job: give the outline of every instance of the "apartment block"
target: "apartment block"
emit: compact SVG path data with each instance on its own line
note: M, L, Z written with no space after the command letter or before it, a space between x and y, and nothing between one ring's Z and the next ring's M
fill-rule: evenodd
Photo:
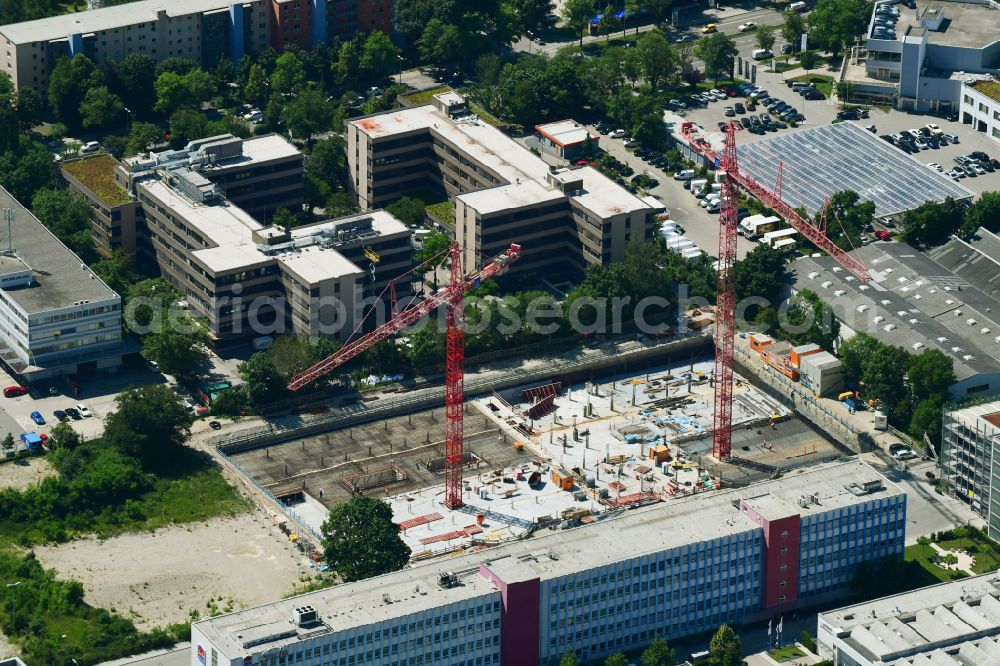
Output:
M1000 436L1000 402L990 402L945 412L943 418L942 436L939 465L941 478L952 494L970 505L974 512L986 520L988 533L994 539L1000 538Z
M960 113L962 122L971 125L973 129L988 135L992 140L1000 142L1000 80L993 78L984 78L974 79L970 77L963 83Z
M496 255L512 243L522 244L523 252L511 273L579 274L590 265L621 261L629 242L650 240L654 237L656 215L665 209L656 198L635 196L593 168L560 169L552 167L518 143L470 112L464 96L444 92L433 97L433 104L378 114L347 122L349 177L361 207L377 209L411 192L430 189L454 200L455 238L464 250L463 263L467 270L480 267L484 257Z
M4 189L0 187L0 206L9 222L2 232L4 240L0 256L0 358L7 369L22 381L31 383L67 375L81 375L116 371L120 368L123 346L120 297Z
M488 666L555 665L570 647L582 662L597 661L614 652L640 649L658 635L669 640L714 630L720 624L764 619L845 591L858 562L903 554L906 495L865 463L853 461L815 467L797 475L747 488L687 497L633 511L613 519L412 568L200 621L192 624L192 663L234 666L242 664L308 664L314 666Z
M81 52L98 64L108 60L118 61L134 53L146 53L158 62L170 57L191 58L207 67L213 67L222 55L237 61L244 53L259 53L269 45L269 6L262 0L235 2L231 0L194 0L165 4L159 0L141 0L136 2L8 25L0 26L0 45L3 49L3 69L18 87L28 85L43 91L47 88L49 75L60 57L71 57Z
M236 61L246 53L258 54L270 46L281 52L287 45L294 44L304 49L333 38L350 39L358 32L380 31L392 35L393 0L187 0L165 3L160 0L140 0L135 2L0 26L0 46L3 60L2 67L18 88L27 85L43 91L47 88L49 76L59 58L83 53L96 63L121 60L133 53L146 53L159 62L169 57L191 58L207 68L214 67L222 56Z

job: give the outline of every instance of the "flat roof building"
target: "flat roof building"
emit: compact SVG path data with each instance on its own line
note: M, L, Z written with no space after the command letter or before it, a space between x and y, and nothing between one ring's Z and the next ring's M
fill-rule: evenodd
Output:
M259 54L271 46L280 52L290 43L305 48L336 38L350 39L358 32L378 30L392 35L393 0L139 0L134 2L0 26L0 44L6 47L3 68L18 88L27 85L43 91L47 88L49 76L58 59L82 53L99 65L107 60L117 61L135 53L144 53L159 61L172 57L193 59L206 69L214 68L222 56L237 62L244 54Z
M85 264L4 189L0 187L0 206L12 219L10 226L12 237L4 246L0 261L0 358L10 371L28 383L62 376L116 371L120 368L123 349L120 296L112 290Z
M966 77L963 81L961 96L960 114L962 122L971 125L975 130L988 135L992 140L1000 142L1000 82L995 78L980 78Z
M569 647L584 661L600 659L613 652L637 649L659 635L669 640L715 629L719 624L767 617L845 590L859 561L902 555L907 495L866 464L854 461L807 469L752 487L694 496L632 511L613 519L420 566L193 623L192 652L218 665L259 664L274 658L297 662L299 653L316 665L333 665L353 657L356 663L374 666L407 663L441 666L556 664Z
M913 355L930 348L937 348L952 360L957 381L950 388L952 400L1000 393L1000 301L977 288L980 282L988 282L995 273L983 273L980 279L971 277L972 269L960 268L948 258L956 256L964 244L946 245L926 255L901 242L877 242L850 252L869 269L873 279L869 285L861 284L828 256L803 257L788 265L791 292L809 289L831 306L833 313L841 323L841 337L846 340L858 332L864 332L886 343L902 347ZM957 274L948 266L956 266Z
M656 231L655 216L664 209L656 200L638 198L593 168L555 169L514 140L469 112L465 98L455 93L435 94L433 104L382 113L346 122L350 181L362 208L381 207L411 192L430 189L454 200L455 238L464 250L463 261L466 271L480 267L484 257L494 256L513 243L523 244L522 257L511 267L511 273L557 272L580 273L590 264L605 264L622 259L628 242L652 240Z
M875 12L870 17L865 48L859 49L860 61L846 67L844 77L850 101L889 104L900 109L948 114L958 113L962 96L963 81L969 73L983 74L1000 69L1000 18L988 2L964 1L950 1L939 3L922 3L911 9L899 3L893 6L899 14L893 29L887 32L879 31Z
M819 655L839 666L983 666L1000 663L1000 580L994 572L940 584L818 614L816 639Z
M599 146L600 134L593 134L583 125L573 120L563 120L545 124L536 125L535 129L541 139L541 145L545 151L564 159L575 159L583 156L588 146L593 150Z

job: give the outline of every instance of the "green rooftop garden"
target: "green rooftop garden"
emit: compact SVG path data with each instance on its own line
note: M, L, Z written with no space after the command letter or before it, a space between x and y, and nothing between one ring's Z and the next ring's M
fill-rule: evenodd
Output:
M129 203L131 199L127 191L115 183L113 171L116 161L112 156L105 154L65 163L62 168L65 172L77 180L108 206L115 207Z
M977 91L987 96L996 101L1000 101L1000 83L993 80L983 80L972 83L972 87Z

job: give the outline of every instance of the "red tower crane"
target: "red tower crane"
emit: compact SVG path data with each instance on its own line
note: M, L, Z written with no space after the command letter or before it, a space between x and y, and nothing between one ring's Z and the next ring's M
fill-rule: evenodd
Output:
M463 274L461 263L461 251L457 243L449 251L451 260L449 284L418 304L393 315L389 321L363 336L348 342L335 353L291 379L288 388L295 391L360 355L376 344L393 336L444 304L447 308L446 371L445 504L453 510L462 506L462 471L464 456L463 412L464 406L464 337L461 301L465 292L479 285L481 281L500 275L520 254L520 246L514 243L504 252L488 261L480 272L467 276Z
M713 455L718 461L731 457L733 368L733 356L735 341L735 265L737 249L738 203L738 185L784 219L804 237L829 255L863 283L870 283L871 277L864 265L833 242L826 234L825 209L821 227L815 225L782 200L781 193L782 164L779 164L778 179L773 190L757 181L739 167L735 138L738 127L732 120L727 124L724 150L721 158L706 141L695 133L693 122L685 121L681 127L681 133L691 147L712 161L723 173L719 237L719 252L715 338Z

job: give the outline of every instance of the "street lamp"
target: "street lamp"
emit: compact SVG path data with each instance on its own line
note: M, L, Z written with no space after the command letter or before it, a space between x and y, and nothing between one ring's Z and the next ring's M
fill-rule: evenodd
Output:
M16 633L16 612L15 593L12 593L11 601L12 613L12 621L13 629ZM21 581L17 581L17 582L5 584L7 588L17 588L21 585Z
M399 73L398 84L401 85L402 83L401 77L402 73L402 66L405 59L401 55L397 54L396 57L399 64Z
M126 131L127 135L130 131L131 121L132 110L127 107L122 107L127 114L127 120Z

